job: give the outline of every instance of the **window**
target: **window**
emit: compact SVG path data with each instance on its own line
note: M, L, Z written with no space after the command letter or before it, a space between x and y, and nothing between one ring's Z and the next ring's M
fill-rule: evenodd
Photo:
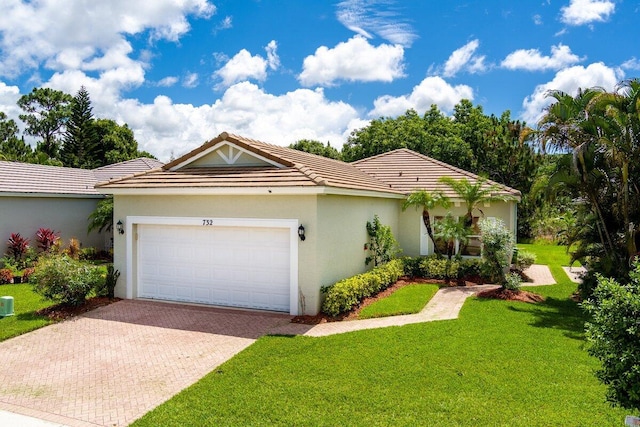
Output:
M480 230L478 225L480 217L474 216L472 220L472 230L467 243L464 244L456 239L454 252L466 257L480 257L482 247L480 237ZM433 243L426 232L426 227L422 224L422 220L420 217L421 229L421 238L420 251L421 255L427 255L435 252ZM435 244L437 245L439 252L445 254L446 252L446 242L442 239L436 237ZM446 216L432 216L432 229L435 229L435 224L439 221L443 221ZM455 220L460 220L463 216L455 216Z

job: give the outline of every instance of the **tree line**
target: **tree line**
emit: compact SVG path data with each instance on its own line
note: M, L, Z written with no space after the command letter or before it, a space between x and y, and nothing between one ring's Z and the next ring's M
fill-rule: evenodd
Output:
M5 113L0 111L0 160L12 161L91 169L140 157L155 158L151 154L138 150L138 144L131 129L126 124L121 125L110 119L94 117L89 93L83 85L75 96L49 88L35 88L28 94L21 96L16 103L24 113L18 116L25 126L21 137L19 127L15 120L9 119ZM24 135L36 137L36 145L33 149L24 139Z

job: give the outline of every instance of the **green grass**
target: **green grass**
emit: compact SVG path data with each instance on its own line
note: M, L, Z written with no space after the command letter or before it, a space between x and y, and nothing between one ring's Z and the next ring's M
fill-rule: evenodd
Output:
M528 288L547 297L543 303L533 304L471 298L465 304L458 319L363 331L320 338L276 336L266 336L192 386L138 420L134 426L273 426L392 426L617 426L623 423L625 411L611 408L604 400L604 389L593 376L598 363L585 352L583 332L584 314L569 297L575 288L560 267L566 260L561 248L526 245L526 249L539 254L538 262L549 262L558 285Z
M386 298L379 300L363 309L359 314L359 319L364 319L378 317L383 317L397 315L412 314L420 312L437 291L440 286L433 284L415 284L402 287Z
M30 284L10 284L8 285L0 285L0 296L12 296L14 299L14 316L0 318L0 341L34 330L52 323L49 319L35 314L35 311L53 304L51 301L43 301L41 296L34 293Z

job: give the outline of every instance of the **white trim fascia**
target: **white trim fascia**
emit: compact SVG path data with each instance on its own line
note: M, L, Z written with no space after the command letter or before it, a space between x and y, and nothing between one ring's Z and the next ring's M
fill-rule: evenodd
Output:
M164 187L160 188L97 188L102 194L121 195L134 195L138 196L147 195L163 196L178 195L209 195L213 196L218 195L249 195L253 196L258 195L337 195L402 199L406 197L404 194L394 193L388 193L380 191L347 189L323 186L312 186L308 187L210 187L168 188Z
M0 197L11 197L44 198L60 198L69 199L67 198L76 199L102 199L105 197L105 193L97 194L80 194L58 193L40 193L6 192L0 192Z
M224 145L228 145L233 147L241 152L246 154L279 168L283 168L283 165L272 160L266 158L260 155L237 145L230 141L226 140L223 140L218 143L207 149L189 158L177 165L169 169L172 171L178 170L187 165L194 162L203 157L215 151Z
M127 272L126 283L126 299L133 299L133 242L138 240L133 234L133 225L169 225L210 227L215 226L257 227L272 228L284 228L289 230L290 246L290 315L299 315L298 250L298 231L299 223L298 219L272 219L250 218L219 218L197 217L167 217L145 216L127 216L125 220L126 254ZM140 277L136 277L136 283L140 283Z

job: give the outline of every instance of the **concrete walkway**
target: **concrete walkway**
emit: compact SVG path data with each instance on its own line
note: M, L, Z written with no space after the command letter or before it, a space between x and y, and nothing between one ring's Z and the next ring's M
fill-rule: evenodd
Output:
M293 324L283 325L271 333L294 335L301 335L317 337L356 331L361 330L396 326L440 320L449 320L458 318L460 310L468 297L484 290L496 288L498 285L482 285L480 286L441 288L423 309L417 314L338 322L330 322L312 326L307 325ZM523 272L532 281L523 283L523 286L536 286L551 285L556 283L548 266L542 265L533 265Z

